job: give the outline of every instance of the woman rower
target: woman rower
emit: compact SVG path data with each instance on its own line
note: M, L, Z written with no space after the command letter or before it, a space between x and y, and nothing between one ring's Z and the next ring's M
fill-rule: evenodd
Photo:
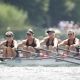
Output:
M69 30L68 33L68 39L64 40L59 44L57 45L59 46L64 45L65 46L67 50L70 50L75 51L77 46L79 46L79 40L80 39L76 38L75 33L73 30ZM64 51L62 55L64 56L64 57L68 55L68 51L65 51Z
M31 57L29 56L33 55L31 52L35 53L36 51L35 47L36 48L39 48L40 46L39 40L38 39L34 37L34 33L32 29L29 29L27 33L26 32L27 36L26 39L21 42L18 46L18 48L21 48L26 51L23 52L23 57ZM30 53L29 53L29 52L30 52Z
M55 31L51 28L50 27L47 31L48 36L46 37L40 42L42 48L42 45L45 50L45 48L52 51L53 51L53 54L56 49L54 48L56 48L58 44L58 40L55 36ZM47 52L43 50L42 50L40 55L44 57L49 56L47 54L49 53ZM49 55L51 55L50 53Z
M9 31L5 33L6 40L0 43L0 46L3 50L3 57L8 58L14 57L13 58L16 56L16 51L15 50L17 47L17 42L18 41L14 40L14 35L12 31Z

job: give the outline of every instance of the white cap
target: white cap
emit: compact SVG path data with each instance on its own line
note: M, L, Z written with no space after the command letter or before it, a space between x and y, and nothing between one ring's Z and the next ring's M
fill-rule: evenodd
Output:
M13 36L15 34L11 31L9 31L4 34L7 36Z
M33 30L32 29L28 29L27 33L31 33L34 34Z
M76 33L72 30L70 30L66 33L69 34L74 34Z

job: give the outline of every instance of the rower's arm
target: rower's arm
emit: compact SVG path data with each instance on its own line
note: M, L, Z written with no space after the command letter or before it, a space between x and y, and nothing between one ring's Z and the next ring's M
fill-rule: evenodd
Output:
M58 43L58 39L56 37L54 40L54 47L57 47Z
M23 47L23 45L27 42L23 41L20 43L19 43L17 48Z
M18 44L17 45L17 41L14 41L14 48L17 48Z
M38 39L36 39L36 46L37 44L36 48L39 48L40 47L40 43Z
M40 45L45 45L46 41L46 38L44 38L44 39L40 41Z
M0 47L1 49L4 45L5 47L5 41L4 41L0 43Z
M67 44L67 40L65 40L61 42L57 45L59 46L63 46Z
M75 42L76 43L72 45L75 47L79 46L79 39L76 39Z

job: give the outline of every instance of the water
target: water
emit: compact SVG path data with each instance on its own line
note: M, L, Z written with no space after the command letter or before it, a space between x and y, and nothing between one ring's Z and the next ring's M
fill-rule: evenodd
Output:
M44 67L40 66L36 67L2 67L4 66L0 67L0 80L80 80L80 68L78 67L53 67L55 68L51 67Z

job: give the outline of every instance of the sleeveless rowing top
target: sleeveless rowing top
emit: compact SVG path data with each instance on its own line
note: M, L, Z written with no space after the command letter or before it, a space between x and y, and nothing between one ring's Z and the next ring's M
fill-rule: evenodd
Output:
M54 46L54 39L50 40L49 37L46 42L46 46L48 47L51 46L49 45Z
M75 44L75 37L74 40L70 42L70 39L68 39L68 44L66 45L70 45L69 46L73 44ZM71 42L72 42L72 43L71 44Z
M26 41L26 46L29 46L36 47L35 38L33 38L33 42L30 44L29 45L29 40Z
M8 47L14 48L12 47L14 47L14 43L12 39L11 45L7 40L5 46Z

